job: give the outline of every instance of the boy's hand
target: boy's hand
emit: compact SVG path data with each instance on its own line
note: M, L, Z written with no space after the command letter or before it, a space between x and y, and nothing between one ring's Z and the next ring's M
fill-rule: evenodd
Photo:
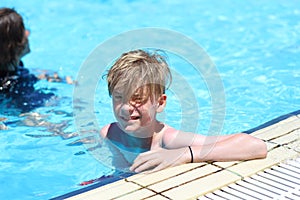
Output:
M163 169L168 167L175 166L185 163L190 162L191 158L191 156L188 147L184 147L186 148L172 149L164 149L162 148L142 153L135 159L133 164L130 168L130 170L138 173L144 171L149 170L146 172L155 172Z

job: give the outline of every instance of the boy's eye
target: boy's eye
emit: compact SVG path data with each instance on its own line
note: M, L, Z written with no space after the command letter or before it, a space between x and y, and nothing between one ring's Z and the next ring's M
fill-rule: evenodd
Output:
M143 101L143 99L141 98L135 98L132 100L136 103L142 103Z
M134 94L131 99L135 101L141 100L142 98L140 95L136 94Z
M145 100L146 98L138 94L136 94L132 96L130 101L135 104L141 104L145 103Z
M113 98L116 100L121 100L122 98L122 96L120 95L113 95Z

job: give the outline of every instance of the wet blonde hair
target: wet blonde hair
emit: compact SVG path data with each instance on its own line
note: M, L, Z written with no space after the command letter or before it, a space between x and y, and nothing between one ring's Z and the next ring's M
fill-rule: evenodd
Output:
M138 49L140 50L135 50L122 54L120 58L115 62L108 72L107 77L109 95L111 96L114 90L118 88L122 88L122 92L126 95L126 100L130 100L134 94L138 92L141 95L147 100L150 96L151 102L155 98L160 97L170 85L172 77L169 67L164 57L158 53L160 51L153 51L152 53Z

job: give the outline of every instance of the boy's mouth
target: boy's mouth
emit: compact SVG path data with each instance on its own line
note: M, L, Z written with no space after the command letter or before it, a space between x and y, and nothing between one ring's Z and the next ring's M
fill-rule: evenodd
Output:
M133 120L137 120L141 118L141 116L131 116L127 117L121 117L122 119L126 121Z
M137 120L141 118L140 116L130 116L130 119L133 120Z

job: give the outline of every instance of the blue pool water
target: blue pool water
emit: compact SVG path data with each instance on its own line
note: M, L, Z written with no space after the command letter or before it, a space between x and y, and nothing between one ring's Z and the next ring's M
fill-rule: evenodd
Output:
M194 40L205 49L215 63L223 82L226 99L226 115L222 135L248 130L274 118L300 109L300 5L299 1L270 0L266 1L236 0L214 1L192 1L186 4L179 0L162 2L154 0L138 1L106 1L86 0L44 1L2 0L0 6L13 7L24 16L26 27L31 31L30 40L32 52L23 59L26 67L37 73L39 69L56 71L62 76L70 75L75 79L81 65L91 51L104 41L118 34L138 28L152 27L165 28L179 32ZM37 87L53 91L58 96L51 104L32 111L41 115L34 118L49 123L45 126L33 124L31 117L0 113L0 117L8 118L5 122L9 129L0 131L0 195L1 199L48 199L81 188L78 184L83 181L92 179L112 173L112 169L94 159L80 143L76 142L80 137L66 138L76 131L73 115L73 85L40 81ZM198 100L200 117L197 132L205 134L210 120L210 95L201 77L193 72L192 67L177 55L169 54L170 65L190 81ZM107 93L98 88L99 101L95 102L99 124L103 125L113 120ZM176 100L168 102L166 121L177 128L180 114Z

